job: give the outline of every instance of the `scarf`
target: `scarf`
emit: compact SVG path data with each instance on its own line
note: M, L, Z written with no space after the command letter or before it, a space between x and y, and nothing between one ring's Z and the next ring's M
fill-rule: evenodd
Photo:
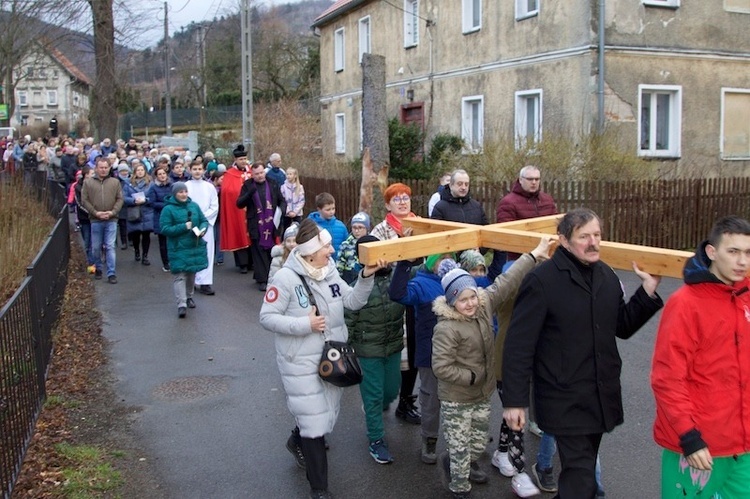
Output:
M327 276L329 272L330 265L320 268L313 267L310 263L306 261L302 255L295 251L295 255L298 261L300 262L304 269L306 274L312 279L318 282L323 281Z
M403 237L403 227L400 219L398 218L389 211L385 219L386 223L397 233L399 237ZM414 217L416 216L412 211L406 217Z
M270 187L268 182L264 182L265 192L265 206L261 203L258 191L258 187L257 183L253 196L254 202L258 216L259 236L259 243L262 249L271 249L275 244L275 226L273 222L273 208L271 202L271 194Z

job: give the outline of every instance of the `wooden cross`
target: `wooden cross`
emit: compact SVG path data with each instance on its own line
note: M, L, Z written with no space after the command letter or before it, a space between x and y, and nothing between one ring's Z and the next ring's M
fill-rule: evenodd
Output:
M536 247L542 235L550 235L557 241L556 229L558 223L563 214L555 215L489 225L484 226L415 217L402 220L403 226L413 228L413 236L387 241L365 243L360 246L360 262L365 265L374 264L379 258L392 262L403 260L409 260L434 254L450 253L480 247L519 253L527 252ZM694 255L690 252L606 241L602 241L600 247L600 259L615 269L632 270L632 262L635 261L641 269L650 274L678 278L682 278L682 272L686 261Z

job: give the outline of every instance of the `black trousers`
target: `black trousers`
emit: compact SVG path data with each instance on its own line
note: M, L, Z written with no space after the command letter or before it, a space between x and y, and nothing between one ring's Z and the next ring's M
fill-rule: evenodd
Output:
M300 446L305 458L307 478L312 490L328 491L328 475L327 458L324 437L310 438L300 437Z
M271 257L271 250L262 248L258 240L252 240L252 243L250 247L250 253L252 258L254 278L258 284L267 283L270 271Z
M555 498L562 499L594 499L597 491L597 485L595 477L595 468L598 451L602 437L601 433L582 435L555 435L559 455L562 467L558 480L558 492Z
M167 240L166 236L162 234L158 234L159 247L162 264L165 267L169 265L169 262L167 246Z
M250 248L244 248L233 251L233 255L236 267L247 269L251 263L250 252Z

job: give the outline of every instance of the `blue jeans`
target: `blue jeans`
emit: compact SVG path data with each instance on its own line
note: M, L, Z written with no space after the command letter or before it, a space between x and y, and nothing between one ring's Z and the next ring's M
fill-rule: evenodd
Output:
M544 470L553 468L552 459L556 451L556 444L555 437L545 431L542 435L537 458L538 467ZM596 482L599 490L603 490L601 479L601 468L599 455L597 455L595 471Z
M105 221L91 221L91 237L92 253L96 269L102 271L102 245L105 245L106 254L107 276L115 275L116 255L115 247L118 223L117 219Z

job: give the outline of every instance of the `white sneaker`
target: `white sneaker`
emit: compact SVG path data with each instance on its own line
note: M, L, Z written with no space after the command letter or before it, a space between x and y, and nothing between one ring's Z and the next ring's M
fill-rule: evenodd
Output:
M501 474L507 477L512 477L516 474L516 470L511 463L508 457L508 453L495 450L492 457L491 464L497 468L498 468Z
M526 472L522 472L513 476L511 483L514 492L520 497L525 498L535 496L540 494L540 490L534 484L532 480Z

